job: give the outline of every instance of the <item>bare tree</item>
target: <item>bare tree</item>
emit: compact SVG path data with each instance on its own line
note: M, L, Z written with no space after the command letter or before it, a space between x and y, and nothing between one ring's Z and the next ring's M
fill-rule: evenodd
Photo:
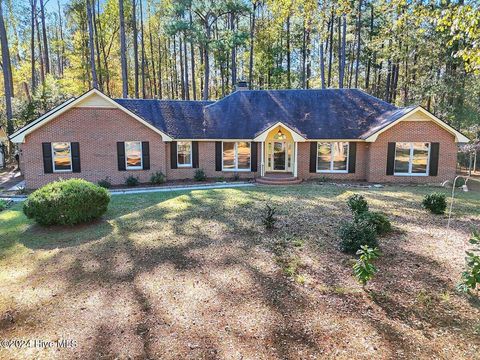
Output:
M359 0L358 8L357 27L357 37L356 54L356 58L355 79L355 88L358 88L359 64L360 62L361 38L361 18L362 0Z
M45 13L44 4L44 0L40 0L40 7L41 19L42 29L43 41L44 59L44 63L46 75L50 73L50 63L49 54L48 43L46 26Z

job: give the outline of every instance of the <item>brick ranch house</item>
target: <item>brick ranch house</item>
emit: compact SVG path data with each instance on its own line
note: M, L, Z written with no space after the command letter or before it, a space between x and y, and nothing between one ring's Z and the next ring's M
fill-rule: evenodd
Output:
M36 188L60 178L80 177L93 182L109 178L112 184L123 184L129 175L134 175L142 182L148 182L151 174L157 171L163 172L168 180L192 179L196 169L201 168L209 178L229 178L236 174L242 178L256 178L259 182L279 173L292 178L305 179L324 177L335 179L386 182L438 183L453 178L456 170L457 144L470 141L465 136L421 107L398 108L357 89L300 90L238 90L218 101L189 101L138 99L112 99L95 88L78 97L71 99L11 135L11 142L19 144L21 168L28 188Z

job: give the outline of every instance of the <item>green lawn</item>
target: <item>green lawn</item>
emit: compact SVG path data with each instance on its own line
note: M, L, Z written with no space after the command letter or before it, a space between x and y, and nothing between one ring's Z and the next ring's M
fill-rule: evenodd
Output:
M447 217L431 215L420 207L422 196L439 188L394 186L377 189L357 189L327 185L307 184L293 187L262 187L114 196L106 215L96 223L82 226L41 228L24 217L20 203L0 214L0 338L75 339L78 345L70 349L0 349L0 357L25 358L124 358L128 356L142 358L307 358L311 356L345 358L480 358L480 307L478 302L456 293L455 288L464 264L464 255L471 226L480 226L480 194L458 192L451 229L446 231ZM380 272L370 285L371 295L366 294L352 276L352 257L340 252L336 233L339 223L350 218L345 201L354 192L365 195L372 209L384 211L391 218L395 231L380 240L381 257L377 264ZM279 221L271 234L263 229L259 216L267 203L276 206Z

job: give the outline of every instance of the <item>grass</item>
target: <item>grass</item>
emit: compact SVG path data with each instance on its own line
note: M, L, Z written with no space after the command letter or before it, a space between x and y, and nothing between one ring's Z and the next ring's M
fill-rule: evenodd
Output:
M293 187L262 187L114 196L106 216L93 224L71 227L41 228L24 217L20 203L0 213L0 338L75 339L78 345L73 349L0 349L0 357L25 358L124 358L128 357L149 358L296 358L309 356L347 358L477 358L480 347L478 333L480 313L478 303L454 292L464 264L464 252L471 225L480 226L480 196L478 192L458 192L451 229L446 231L446 215L432 215L420 206L424 194L439 190L423 186L411 187L395 186L378 189L354 189L322 184L307 184ZM336 231L340 219L350 218L345 200L354 192L364 195L373 211L384 211L392 221L394 232L380 241L382 256L375 264L381 270L369 285L371 292L367 295L353 277L351 267L353 257L340 253ZM278 222L274 231L266 231L260 219L266 204L276 206Z

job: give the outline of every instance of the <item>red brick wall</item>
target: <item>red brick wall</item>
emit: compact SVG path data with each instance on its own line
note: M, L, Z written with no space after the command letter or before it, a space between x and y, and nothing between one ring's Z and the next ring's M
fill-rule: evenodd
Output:
M27 188L37 188L49 182L64 178L80 177L93 182L103 179L109 176L113 184L123 184L126 176L133 175L139 178L141 182L147 182L153 172L158 171L166 172L166 163L165 144L162 140L161 136L124 112L118 109L96 108L73 108L26 136L25 143L21 145L22 166ZM42 151L42 142L63 142L79 142L80 148L81 173L58 173L44 174ZM117 141L149 141L150 153L150 170L140 170L118 171L117 158Z
M228 171L215 171L215 141L198 141L199 157L199 168L204 170L208 178L218 178L222 177L226 179L232 178L236 172ZM183 168L171 169L170 160L170 143L166 143L167 165L167 170L166 174L168 180L189 179L193 179L194 174L197 169L189 168ZM257 149L258 159L257 167L258 173L241 171L237 173L241 179L253 178L259 174L260 168L260 143L257 143Z
M421 183L440 183L446 180L451 180L455 177L457 157L457 147L454 136L432 121L406 121L401 122L380 134L375 142L371 143L368 155L368 164L367 181L372 182ZM433 177L431 176L387 176L386 172L387 152L388 142L439 142L439 152L438 175Z
M309 173L310 165L310 142L305 142L303 143L298 143L298 167L297 169L299 178L306 179L311 179L323 177L330 179L360 180L366 180L366 162L367 158L368 144L360 142L357 142L356 164L356 169L355 173Z

